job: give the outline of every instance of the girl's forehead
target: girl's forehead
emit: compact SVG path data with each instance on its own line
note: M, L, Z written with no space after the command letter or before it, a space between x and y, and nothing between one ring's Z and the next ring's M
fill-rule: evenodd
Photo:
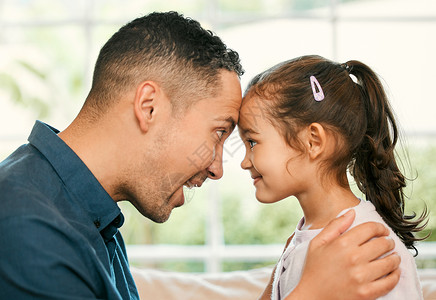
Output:
M264 103L260 97L256 96L252 97L245 97L242 103L239 119L238 126L243 132L247 132L256 131L261 127L263 123L267 122L267 117L265 108L266 108Z
M259 115L264 116L265 114L266 108L266 104L264 99L258 96L252 96L250 97L244 97L242 102L241 109L240 117L251 117Z

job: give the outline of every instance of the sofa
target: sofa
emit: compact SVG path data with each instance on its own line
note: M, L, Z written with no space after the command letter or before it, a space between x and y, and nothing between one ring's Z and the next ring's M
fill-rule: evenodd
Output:
M186 273L168 272L150 269L146 269L132 268L132 273L136 282L141 299L159 300L161 299L170 300L174 299L181 300L228 300L232 299L245 300L252 300L257 298L267 283L272 272L272 268L264 268L245 271L238 271L212 274L206 273ZM436 300L436 269L420 270L419 271L425 300Z

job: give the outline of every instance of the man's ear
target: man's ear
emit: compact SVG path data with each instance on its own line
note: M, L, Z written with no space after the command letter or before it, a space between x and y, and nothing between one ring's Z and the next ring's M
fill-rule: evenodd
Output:
M134 112L140 128L143 133L147 132L151 124L155 119L156 109L159 101L159 97L163 95L159 85L152 81L143 81L137 88L134 100Z
M315 159L321 155L325 151L326 147L327 137L326 132L324 128L321 124L317 123L313 123L308 126L307 134L308 132L307 140L307 144L309 156L311 159Z

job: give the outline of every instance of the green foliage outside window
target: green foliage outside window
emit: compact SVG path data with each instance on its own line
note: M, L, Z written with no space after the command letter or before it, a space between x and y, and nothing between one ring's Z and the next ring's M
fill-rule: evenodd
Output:
M255 244L284 244L287 238L293 231L297 223L302 216L302 212L296 199L292 197L274 204L262 204L257 202L253 195L247 195L245 199L234 195L229 187L223 194L221 200L222 221L224 240L226 245ZM123 209L128 219L122 229L127 244L150 243L196 245L205 244L205 230L207 194L200 189L197 193L195 199L183 207L175 209L169 221L164 224L156 224L139 215L130 205L123 204ZM430 235L426 241L436 241L436 226L436 164L434 158L436 154L436 143L434 142L429 145L420 147L409 147L408 153L410 157L411 169L405 171L409 178L415 178L407 187L405 193L409 198L406 203L406 210L409 215L413 210L419 214L426 204L429 212L429 222L426 229L420 236ZM187 271L202 271L204 266L198 263L171 262L157 266L167 269ZM272 264L273 262L224 262L223 269L228 271L233 270L254 268ZM436 266L436 261L426 261L418 263L421 268Z

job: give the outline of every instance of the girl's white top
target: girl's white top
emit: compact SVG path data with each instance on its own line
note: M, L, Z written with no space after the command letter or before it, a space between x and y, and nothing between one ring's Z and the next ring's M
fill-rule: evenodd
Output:
M386 295L377 299L390 300L416 300L423 299L422 290L420 283L414 258L410 251L408 250L398 237L386 224L376 211L374 206L371 202L362 200L356 207L350 208L355 210L356 216L354 221L350 228L369 221L373 221L381 223L390 229L390 237L394 240L395 244L394 252L401 256L401 262L400 266L401 272L401 276L399 282L395 288ZM309 243L322 229L310 230L301 230L304 224L304 217L297 225L294 236L282 255L278 262L274 277L271 300L277 300L284 299L296 286L300 280L308 247ZM348 209L341 212L339 215L344 214ZM314 281L314 285L319 284Z

